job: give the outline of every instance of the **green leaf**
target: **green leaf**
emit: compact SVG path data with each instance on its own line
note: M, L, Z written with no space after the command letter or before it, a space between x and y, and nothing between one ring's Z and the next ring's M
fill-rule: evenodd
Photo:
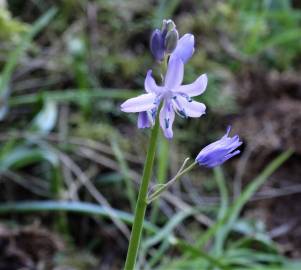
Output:
M8 152L5 156L4 155L0 161L0 171L4 171L12 168L14 169L21 168L40 161L45 160L49 162L53 165L56 166L58 163L58 159L57 157L52 151L48 151L46 148L44 149L27 146L18 146Z
M58 102L56 103L63 102L77 102L79 105L82 99L91 98L91 99L96 98L102 98L122 100L130 98L138 95L139 93L138 91L125 89L116 89L103 88L99 89L85 89L83 92L78 89L68 89L60 90L44 91L42 90L38 93L22 95L14 97L10 97L9 101L9 105L12 106L31 104L38 102L44 99L51 101Z
M119 219L130 224L133 222L133 215L129 213L120 210L112 209L108 210L107 207L85 202L56 201L24 201L22 202L10 203L6 203L0 204L0 214L17 213L22 213L47 212L58 212L62 211L93 215L98 215L103 217L110 218L112 212L118 219ZM154 226L148 222L144 222L144 228L149 231L155 233L158 229Z

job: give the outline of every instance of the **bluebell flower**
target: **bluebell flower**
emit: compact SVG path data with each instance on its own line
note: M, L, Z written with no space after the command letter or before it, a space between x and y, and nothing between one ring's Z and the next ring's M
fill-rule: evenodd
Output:
M184 64L191 58L194 52L195 40L192 34L187 33L180 38L174 51L170 56L170 60L176 57L182 60ZM164 50L164 41L161 35L161 31L157 28L153 33L152 40L157 41L153 45L153 54L157 56L154 57L158 60L159 58L163 59L165 51ZM154 122L155 115L154 111L150 112L139 112L138 120L137 124L138 128L148 128L152 126Z
M147 93L128 100L121 104L121 110L125 112L139 112L138 127L147 127L151 125L154 120L161 101L162 103L162 108L159 116L160 124L165 136L169 139L173 137L172 127L176 113L182 117L199 117L205 114L206 106L202 103L194 101L191 97L201 95L206 90L207 82L207 78L206 74L201 75L193 83L186 85L181 85L183 80L184 70L184 64L181 58L176 55L174 55L169 61L164 83L162 86L158 86L152 76L152 70L148 71L146 76L144 85ZM178 55L180 55L184 50L179 50Z
M202 149L196 158L196 161L199 165L211 168L220 165L232 157L240 153L240 151L236 150L242 143L240 140L238 135L231 137L228 136L232 127L229 126L226 133L222 138L215 142L210 144Z

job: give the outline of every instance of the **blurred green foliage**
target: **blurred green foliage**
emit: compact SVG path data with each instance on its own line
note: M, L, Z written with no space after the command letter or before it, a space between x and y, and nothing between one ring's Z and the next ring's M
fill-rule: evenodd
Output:
M27 24L16 19L14 19L9 11L5 6L6 5L0 4L0 39L3 43L3 41L8 42L8 41L12 43L20 42L21 36L24 32L28 31L28 27L29 28Z

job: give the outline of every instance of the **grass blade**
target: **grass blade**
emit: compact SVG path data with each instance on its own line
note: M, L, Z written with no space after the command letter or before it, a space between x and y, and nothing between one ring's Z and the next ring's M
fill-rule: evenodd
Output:
M221 220L225 218L229 204L229 195L226 184L224 175L221 167L216 167L214 170L214 176L216 180L219 191L220 197L221 197L221 201L219 210L218 215L218 220ZM215 238L214 249L215 254L220 255L221 255L224 243L224 231L222 230L218 230L218 231Z
M128 199L130 203L133 212L135 208L136 198L135 188L133 184L133 181L130 175L130 171L126 160L123 153L119 146L116 136L113 136L112 140L111 138L111 143L112 149L116 159L117 160L119 165L119 169L124 179Z
M195 247L190 244L186 243L186 242L181 240L177 240L176 243L177 247L178 246L184 251L188 253L193 257L199 257L203 258L211 264L219 269L226 270L230 270L230 268L218 259Z
M105 89L88 89L82 92L78 89L70 89L50 91L42 91L38 93L33 94L29 94L12 97L9 100L9 105L12 106L31 104L38 102L44 99L49 100L56 102L76 102L80 104L81 100L89 98L93 99L94 98L103 98L123 100L133 97L138 95L138 91L133 90L121 89Z
M25 202L7 203L0 204L0 214L19 213L48 212L59 212L61 211L78 213L92 215L98 215L103 217L110 218L110 214L109 213L113 211L115 216L121 220L131 225L133 221L133 215L124 211L113 209L108 210L107 207L85 202L58 201L23 201ZM152 233L156 233L158 229L150 223L144 221L144 228Z

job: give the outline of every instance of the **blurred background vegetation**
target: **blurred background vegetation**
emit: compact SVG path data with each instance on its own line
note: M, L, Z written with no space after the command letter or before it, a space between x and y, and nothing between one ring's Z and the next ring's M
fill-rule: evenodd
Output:
M162 183L176 172L185 157L194 157L203 146L219 137L230 123L243 140L242 155L213 172L199 169L186 176L149 209L138 269L254 269L301 269L301 209L300 159L301 117L301 3L297 0L192 0L132 1L112 0L63 0L57 1L43 0L0 0L0 187L0 270L31 269L122 269L127 247L132 214L146 149L148 131L135 128L137 115L120 113L119 106L121 102L142 92L146 71L152 67L157 77L158 66L149 52L149 39L152 29L160 27L163 18L173 18L181 35L188 32L195 34L197 51L185 67L185 82L193 81L200 73L207 73L209 78L207 92L198 99L207 105L207 115L198 120L186 120L176 119L174 140L168 142L161 137L153 183Z

